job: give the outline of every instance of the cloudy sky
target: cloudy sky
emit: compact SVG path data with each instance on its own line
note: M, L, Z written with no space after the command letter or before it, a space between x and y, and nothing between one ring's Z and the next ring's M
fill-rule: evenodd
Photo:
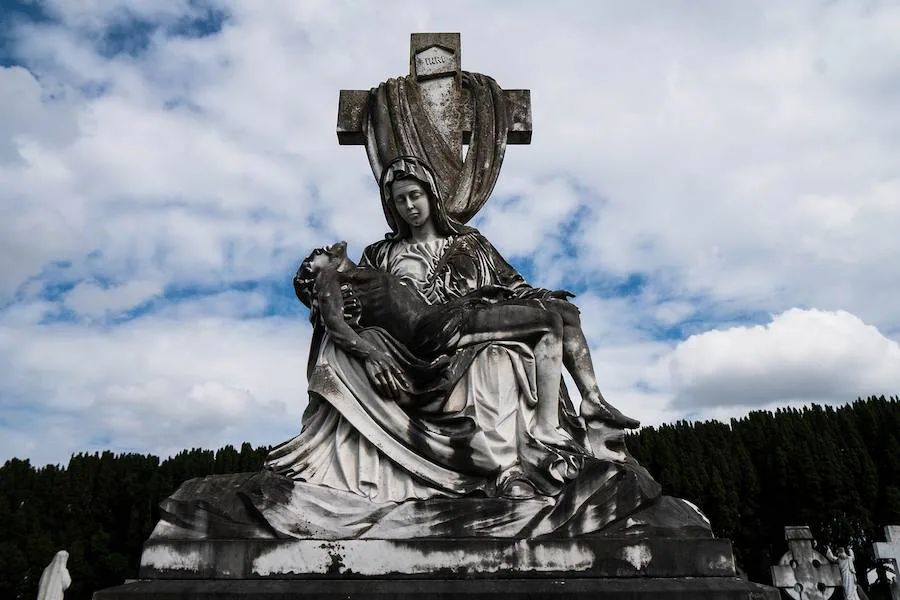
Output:
M531 89L534 124L533 145L510 147L494 196L473 222L533 284L575 290L606 397L647 424L744 415L750 410L811 401L840 404L868 394L900 394L900 4L888 1L792 1L519 2L358 2L326 0L0 0L0 458L27 457L37 464L64 462L73 451L111 449L167 454L186 447L278 443L297 433L305 400L305 362L311 330L289 284L298 260L313 246L346 238L354 255L386 232L376 190L362 147L338 147L335 130L338 89L366 89L407 70L411 31L461 31L463 68L493 76L502 87Z

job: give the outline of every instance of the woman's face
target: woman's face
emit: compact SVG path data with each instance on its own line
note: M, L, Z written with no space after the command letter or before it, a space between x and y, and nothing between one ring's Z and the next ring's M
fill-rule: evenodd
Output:
M391 183L391 199L394 203L398 213L403 220L413 228L419 228L426 224L431 218L431 209L428 193L424 185L416 179L407 178L396 180Z

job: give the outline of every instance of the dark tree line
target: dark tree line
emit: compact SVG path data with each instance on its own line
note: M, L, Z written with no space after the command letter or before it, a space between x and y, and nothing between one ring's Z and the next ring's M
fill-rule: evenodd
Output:
M628 437L628 446L636 458L662 483L665 493L694 501L710 518L716 535L732 539L739 564L752 580L769 583L769 569L787 549L783 534L784 525L809 525L821 545L852 545L857 551L859 579L871 563L871 542L882 539L883 526L900 522L900 399L883 397L863 399L839 408L817 406L756 413L729 422L678 423L644 429ZM240 450L228 446L217 451L194 449L164 460L146 454L75 454L66 466L33 467L28 460L10 459L0 469L0 599L34 599L40 574L58 549L67 549L73 583L66 600L88 600L94 591L136 577L142 546L159 517L158 503L173 492L183 480L204 475L259 470L268 449L243 445Z
M731 538L738 562L752 580L770 583L770 568L787 550L783 529L785 525L809 525L820 546L852 546L856 552L858 577L863 584L865 571L873 566L871 543L883 539L883 526L900 524L900 399L881 396L860 400L838 408L817 406L779 409L775 413L759 411L727 424L713 421L695 423L681 422L656 428L646 428L628 438L627 444L633 455L662 483L665 493L691 500L705 511L717 536Z
M230 445L217 451L197 449L186 451L163 461L151 455L102 453L73 455L66 468L53 465L36 469L27 460L11 459L0 468L0 599L30 600L36 597L40 575L57 551L63 549L69 552L68 568L72 577L72 586L66 593L66 600L89 600L94 591L122 583L124 578L136 578L142 546L159 518L158 505L186 479L213 474L259 470L268 450L244 443L239 451Z

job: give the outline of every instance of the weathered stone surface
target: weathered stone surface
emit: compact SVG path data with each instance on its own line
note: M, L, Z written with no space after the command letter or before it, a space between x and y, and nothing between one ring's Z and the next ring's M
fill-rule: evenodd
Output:
M459 58L457 52L453 49L449 49L440 45L432 45L415 53L413 57L414 63L414 71L417 77L420 81L435 77L454 74L460 70Z
M370 90L340 90L339 95L336 131L339 145L363 145L365 141L365 134L363 128L363 120Z
M407 540L290 540L149 542L145 545L140 576L149 579L239 579L270 578L281 579L422 577L432 579L472 578L587 577L735 577L734 559L730 541L718 539L653 539L596 537L575 540L429 539Z
M894 574L900 572L897 570L900 565L900 526L887 526L885 529L885 542L874 542L873 547L874 555L876 559L885 560L893 561ZM900 579L895 578L895 580L891 586L891 592L893 600L900 600Z
M476 497L452 498L376 503L351 493L294 481L270 472L210 476L189 480L161 504L162 515L150 541L205 539L338 539L487 538L579 537L588 535L651 536L674 538L712 538L712 533L704 516L683 500L659 495L658 485L641 467L596 461L555 498L541 496L527 500Z
M461 37L459 32L415 32L410 34L410 73L426 77L432 70L447 73L459 71L461 67ZM444 64L450 68L442 70L426 65L426 71L421 71L417 63L422 58L433 55L427 53L434 48L442 48L451 58L453 64Z
M95 593L94 600L305 600L311 599L372 600L419 600L426 598L437 600L469 600L495 598L522 600L527 599L586 600L600 598L607 600L779 600L778 590L730 577L710 577L706 578L651 578L567 579L563 578L533 579L477 579L385 580L377 581L345 579L299 580L234 580L230 581L188 580L170 580L140 581Z
M461 62L460 33L412 33L410 47L410 76L416 79L427 98L427 105L434 110L432 117L442 136L453 149L458 152L461 144L470 144L474 119L471 93L460 86ZM365 145L364 116L369 100L370 90L340 90L336 131L339 145ZM532 136L532 114L529 90L512 89L503 91L506 107L508 144L530 144ZM453 80L434 84L435 79L441 78Z
M778 564L771 568L773 582L775 586L785 591L788 596L796 600L828 600L841 583L838 567L832 564L821 554L813 548L813 537L808 526L785 526L785 538L788 543L789 551L783 555Z

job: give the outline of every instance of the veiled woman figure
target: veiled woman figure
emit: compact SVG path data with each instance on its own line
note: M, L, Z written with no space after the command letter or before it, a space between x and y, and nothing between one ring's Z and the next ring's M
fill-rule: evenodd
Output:
M267 467L298 480L360 494L375 501L401 501L414 498L449 497L478 493L505 496L554 495L569 480L576 477L591 451L586 445L584 425L561 387L556 437L534 436L537 402L533 347L525 343L492 339L492 335L431 362L415 356L376 326L362 330L361 335L381 349L376 356L350 356L331 341L321 324L315 324L309 367L310 404L304 414L301 434L271 452ZM568 293L531 287L477 230L454 220L446 211L430 168L418 159L403 156L384 168L380 184L381 199L390 234L364 249L361 265L394 273L431 304L443 303L489 285L511 289L517 299L562 302ZM407 374L406 390L393 374L398 367ZM353 307L353 297L344 297L345 306Z
M51 562L43 571L39 583L38 600L63 600L65 590L67 590L71 584L71 578L66 566L69 554L65 549L57 552Z
M830 547L826 547L826 558L833 563L838 565L845 599L848 600L867 600L866 593L862 590L857 581L855 565L855 556L851 548L838 547L837 556L835 556Z

